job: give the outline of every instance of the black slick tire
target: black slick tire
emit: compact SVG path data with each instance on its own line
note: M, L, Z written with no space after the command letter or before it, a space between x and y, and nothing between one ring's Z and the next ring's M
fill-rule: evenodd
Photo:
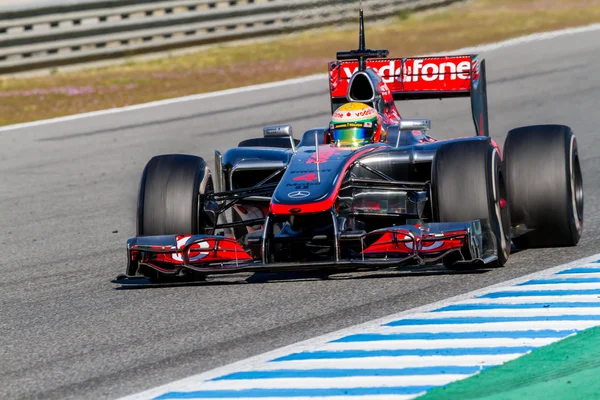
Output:
M510 253L510 219L509 210L506 204L506 189L499 150L491 144L489 139L477 139L457 141L441 145L437 151L432 166L432 208L434 219L440 222L467 222L475 220L488 220L496 241L497 255L497 260L485 266L500 267L506 263ZM454 265L455 261L463 260L459 254L455 253L444 258L444 265L450 269L466 269L459 264Z
M527 233L513 238L515 245L522 249L537 247L553 247L574 246L579 242L583 228L583 183L576 138L569 127L560 125L540 125L514 129L509 132L504 147L504 161L506 173L512 226L516 227L516 233L522 225Z
M144 170L141 181L138 199L137 222L137 236L166 235L174 234L181 235L204 233L204 225L202 219L201 206L198 195L213 191L213 182L208 166L202 158L190 155L175 154L156 156L150 160Z

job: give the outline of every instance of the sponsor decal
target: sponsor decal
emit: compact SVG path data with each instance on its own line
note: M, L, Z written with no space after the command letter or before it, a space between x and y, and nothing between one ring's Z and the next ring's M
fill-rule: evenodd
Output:
M436 241L429 245L423 245L423 242L419 240L417 243L417 249L415 249L419 251L426 250L434 250L439 248L443 246L444 245L444 241ZM414 250L413 247L413 243L411 242L406 242L405 245L408 249ZM408 236L405 236L405 240L409 240L412 239Z
M481 72L480 71L480 66L481 62L479 58L474 58L472 62L472 71L473 89L478 89Z
M336 151L333 147L328 149L319 149L319 163L324 163L328 161L330 157L336 153ZM309 164L315 164L317 163L316 154L313 153L309 158L306 163Z
M472 63L471 56L450 56L444 57L397 59L376 59L367 61L367 65L381 76L381 81L376 90L384 97L388 92L427 91L469 91L471 87L471 74L475 82L480 72L479 62ZM347 62L333 62L337 67L336 75L338 80L337 85L331 85L332 97L346 97L350 78L358 70L358 62L349 61Z
M309 186L316 186L320 184L321 183L315 182L298 182L294 183L290 183L286 184L286 187L290 188L303 189L308 189Z
M378 92L381 93L384 98L385 98L392 95L392 94L388 87L382 79L382 82L379 83L378 88Z
M310 192L308 191L295 191L288 193L288 197L294 199L301 199L310 196Z
M288 173L295 174L306 174L315 172L315 168L308 170L297 170L291 171ZM320 169L321 173L327 173L333 171L330 169Z
M303 190L308 189L311 187L318 186L321 184L318 182L299 182L295 183L290 183L286 184L286 187L291 189L292 188L296 189L297 190Z
M357 117L364 117L371 116L376 114L376 111L373 109L366 109L366 110L354 112L356 113L354 115Z
M308 182L313 181L318 179L317 174L313 173L309 173L307 174L293 178L294 181L306 181Z
M471 61L456 61L440 59L406 59L403 64L402 60L376 61L369 62L369 67L376 71L382 78L383 82L388 83L393 83L396 79L405 82L417 82L421 80L428 82L436 81L455 80L470 80ZM342 79L350 79L354 73L358 71L358 65L351 67L343 67Z
M359 111L363 110L367 108L364 104L356 102L351 102L345 104L339 108L339 111ZM355 69L358 70L358 68Z
M334 121L344 121L357 119L373 117L377 115L377 111L371 107L363 106L363 109L350 111L342 110L344 106L334 112L332 119Z
M343 123L332 125L333 129L356 128L371 127L372 127L372 123L368 122L369 123L355 122L346 122L348 123Z
M209 249L210 247L209 243L205 242L201 242L193 247L190 253L189 261L191 262L200 260L208 256L210 254L207 252L200 252L195 256L191 256L200 249ZM187 241L193 236L185 236L177 240L177 249L182 251ZM172 253L172 259L176 261L183 262L183 258L182 253Z

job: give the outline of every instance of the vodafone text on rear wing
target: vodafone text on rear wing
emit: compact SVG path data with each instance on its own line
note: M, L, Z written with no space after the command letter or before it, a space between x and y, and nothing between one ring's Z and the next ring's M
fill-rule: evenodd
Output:
M478 136L488 136L487 92L486 86L485 61L476 55L464 56L425 57L396 59L367 59L366 67L378 73L396 101L406 100L466 97L470 97L474 121ZM332 103L336 103L336 99L346 98L350 80L359 67L359 63L356 59L349 61L336 61L329 64L330 87Z

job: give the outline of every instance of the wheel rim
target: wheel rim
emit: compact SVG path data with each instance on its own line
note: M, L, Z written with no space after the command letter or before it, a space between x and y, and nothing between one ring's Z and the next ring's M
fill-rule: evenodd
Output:
M494 173L493 191L494 209L498 223L499 231L499 245L498 254L499 256L501 251L505 261L508 257L510 248L510 238L508 234L511 228L510 223L510 218L508 205L506 204L507 192L504 177L501 169L499 163L500 156L498 151L494 149L493 159L494 163L493 167Z
M496 200L497 208L501 211L499 212L500 218L500 224L502 228L502 232L504 249L503 250L506 256L508 257L508 249L510 245L510 240L509 233L511 230L511 225L509 209L506 199L508 198L506 186L503 173L500 170L499 175L499 196Z
M584 192L583 191L583 180L575 139L573 135L571 145L571 192L573 215L574 222L576 225L576 230L579 236L581 234L583 227Z

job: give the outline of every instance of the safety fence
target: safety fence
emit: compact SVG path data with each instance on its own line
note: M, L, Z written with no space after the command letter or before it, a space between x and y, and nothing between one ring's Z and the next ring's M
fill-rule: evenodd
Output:
M115 58L156 51L161 51L291 32L316 27L333 26L357 20L358 0L88 0L64 5L33 5L0 9L0 73L18 72L34 69ZM398 15L399 12L441 6L460 0L362 0L368 19Z

